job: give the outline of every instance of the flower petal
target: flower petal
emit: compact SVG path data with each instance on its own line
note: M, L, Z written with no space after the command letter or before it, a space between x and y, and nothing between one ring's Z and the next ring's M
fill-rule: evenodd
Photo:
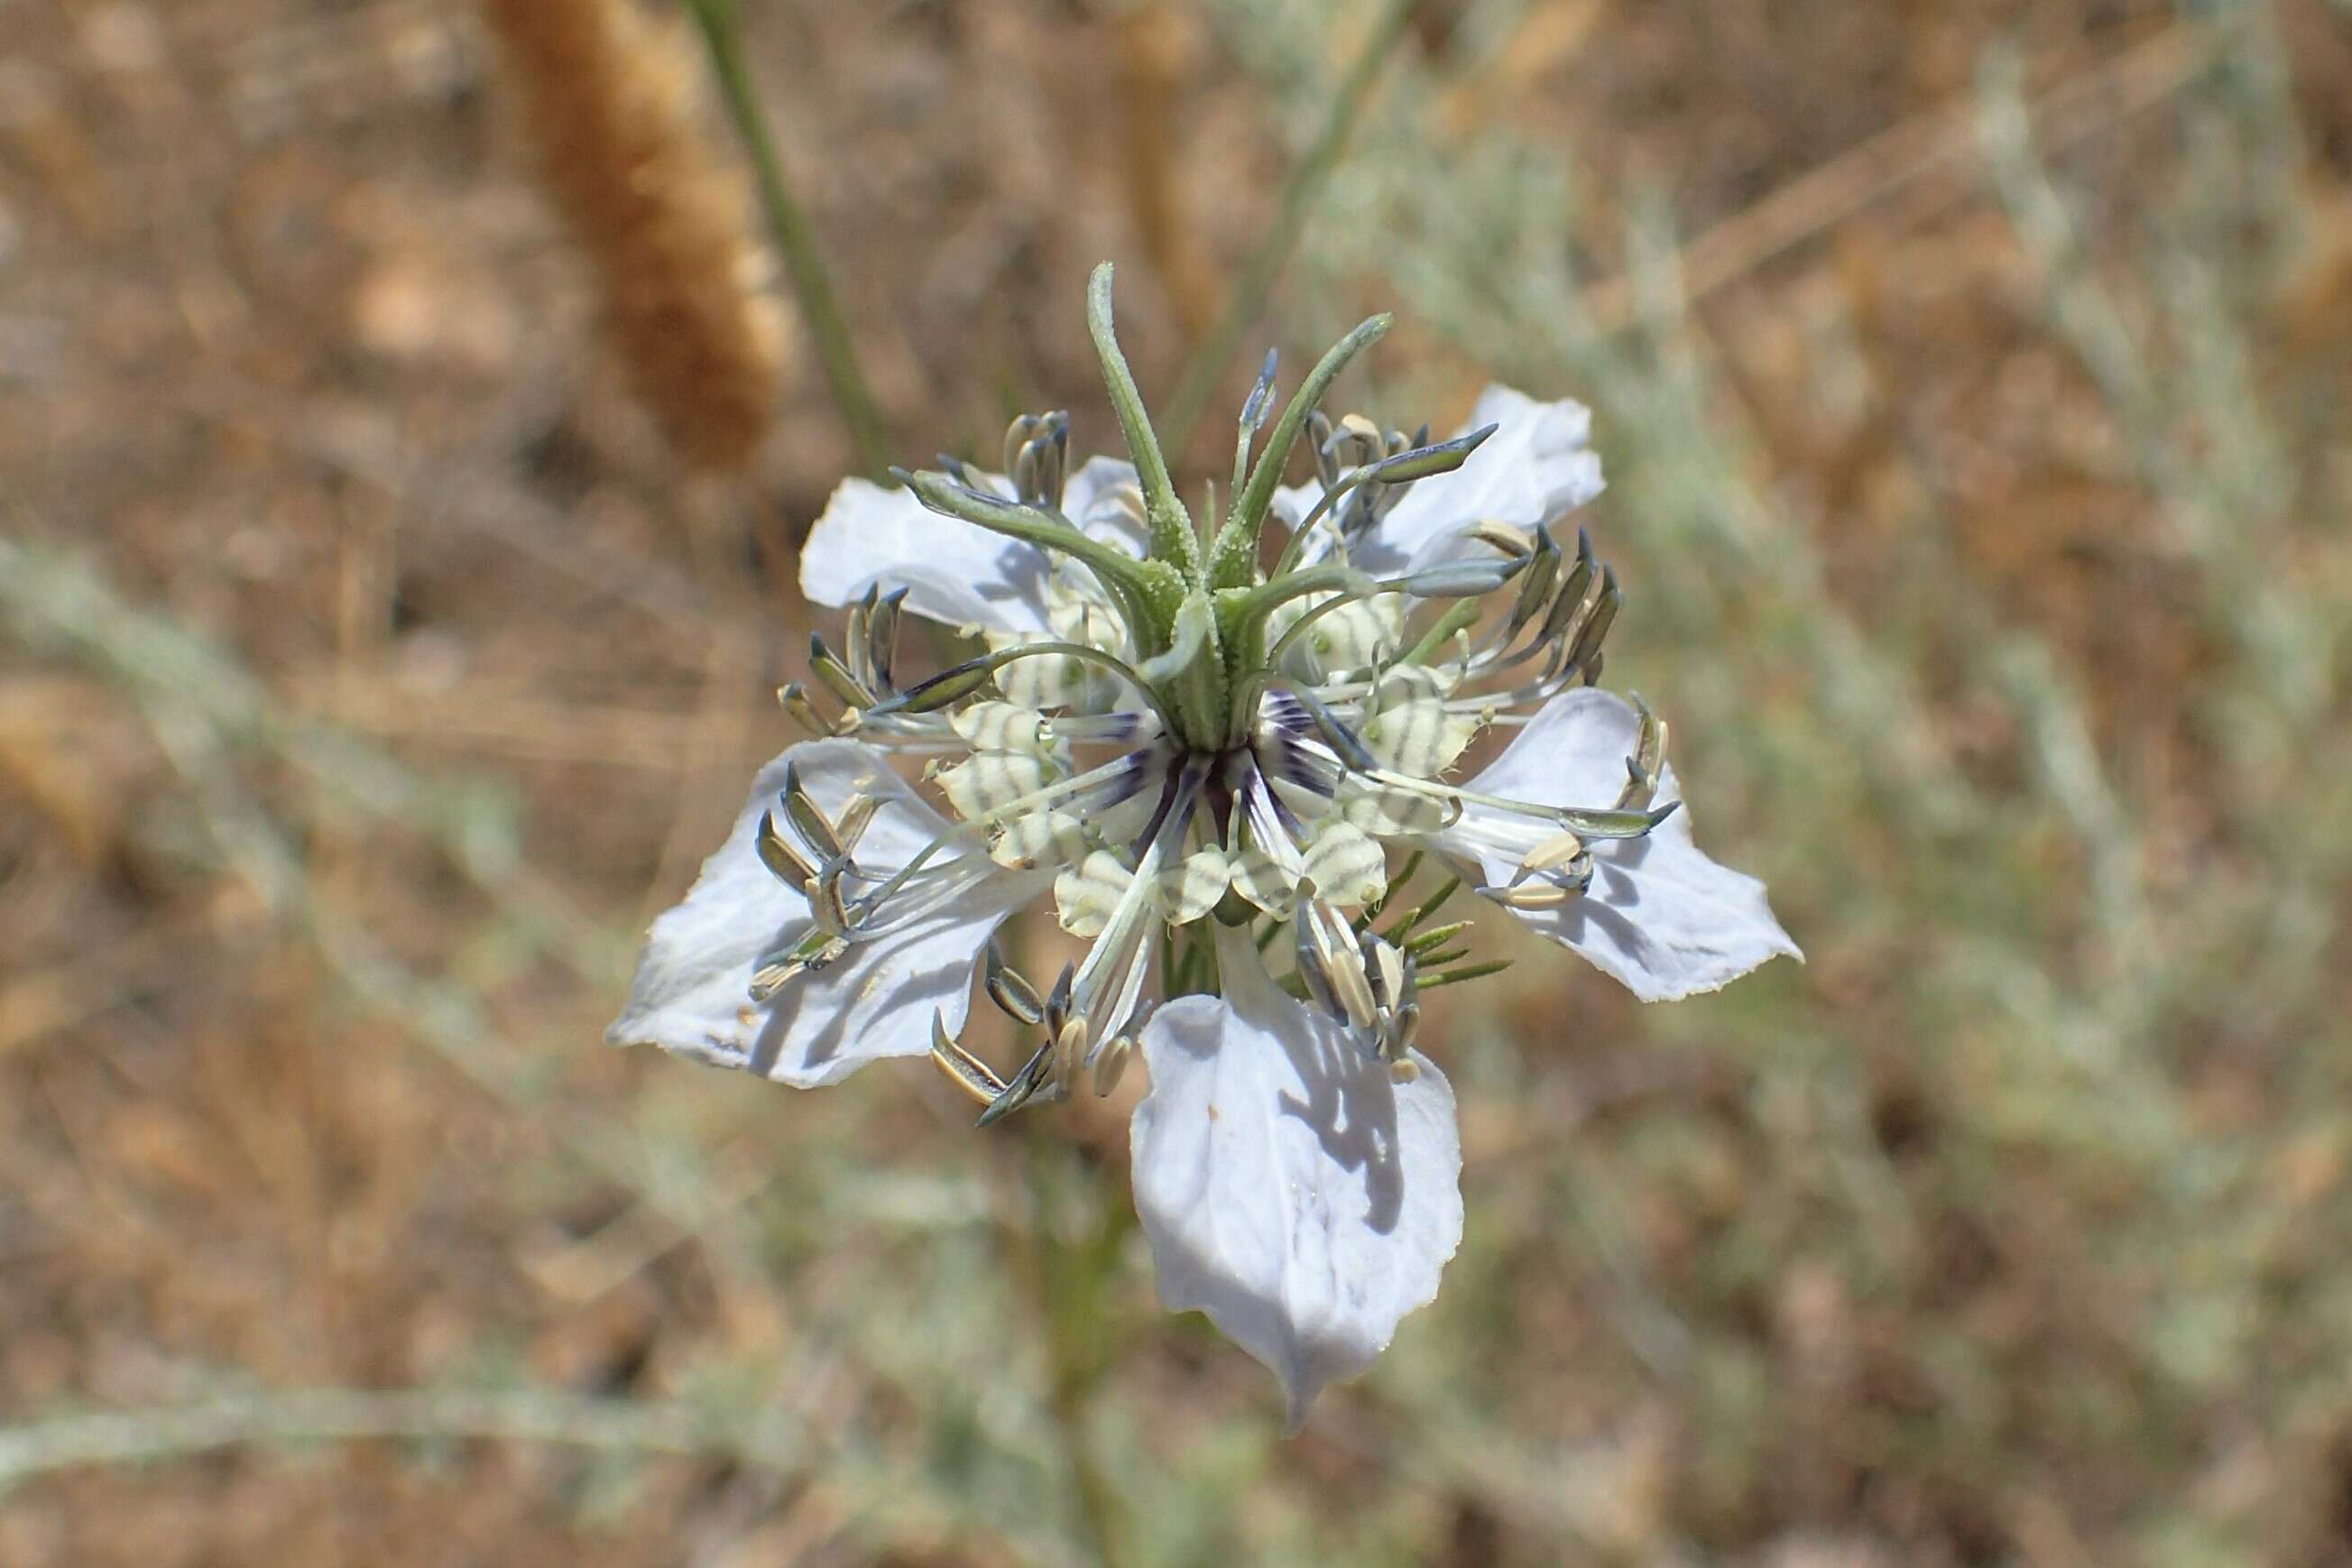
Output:
M1591 410L1572 399L1541 402L1504 385L1489 385L1457 437L1492 423L1499 426L1456 471L1417 482L1368 536L1351 544L1350 563L1370 572L1418 571L1437 563L1461 548L1461 532L1477 521L1492 519L1531 530L1593 500L1604 489L1599 457L1590 448ZM1322 493L1318 483L1276 492L1290 519L1302 518ZM1328 552L1328 545L1318 540L1307 552L1311 559Z
M761 1076L801 1089L835 1083L871 1060L929 1055L935 1011L950 1035L961 1031L967 1018L972 984L989 940L1006 916L1035 897L1048 880L1038 873L999 873L982 881L951 908L893 931L856 943L835 964L793 980L766 1005L748 1056L738 1064Z
M1156 1261L1160 1300L1171 1310L1200 1310L1281 1380L1294 1432L1325 1384L1360 1373L1388 1343L1402 1317L1431 1300L1461 1237L1460 1150L1452 1089L1432 1063L1414 1055L1420 1077L1402 1086L1329 1021L1281 993L1265 972L1244 929L1217 928L1226 998L1190 995L1160 1007L1140 1037L1153 1087L1136 1110L1130 1136L1137 1208Z
M1715 863L1695 845L1691 815L1686 804L1643 838L1591 843L1594 877L1586 893L1553 910L1515 912L1535 929L1579 952L1646 1001L1668 1000L1718 988L1778 954L1803 956L1773 915L1761 880ZM1481 793L1545 805L1607 807L1614 803L1626 780L1625 763L1636 751L1640 719L1631 705L1609 692L1587 688L1561 694L1546 704L1470 788ZM1434 836L1441 849L1480 865L1490 886L1508 883L1517 870L1517 859L1486 844L1465 845L1458 827ZM1656 805L1682 799L1670 763L1662 769ZM1495 820L1474 805L1465 813L1464 827Z
M854 478L843 480L809 533L801 559L801 591L812 604L838 606L853 604L877 584L887 593L905 585L910 610L950 626L1032 634L1048 632L1045 587L1049 563L1041 550L925 509L911 492Z
M951 1030L962 1025L973 964L995 924L1046 885L1041 875L991 872L948 907L905 928L859 942L829 967L795 977L761 1005L750 1003L750 985L760 964L793 946L811 929L807 901L766 868L756 847L761 819L774 807L790 767L815 804L836 821L853 792L881 800L853 853L862 865L886 868L901 865L947 825L890 768L883 753L856 741L824 740L794 746L762 768L727 841L709 858L688 898L653 922L626 1005L606 1035L615 1044L650 1044L709 1064L751 1069L804 1088L837 1080L867 1059L927 1053L932 1008L945 1011Z
M1572 398L1542 403L1507 386L1492 385L1483 393L1462 434L1492 423L1499 426L1456 471L1414 486L1381 521L1376 532L1377 555L1359 549L1357 563L1373 571L1393 563L1407 570L1422 570L1454 553L1463 530L1482 520L1498 521L1530 530L1589 502L1604 489L1600 459L1589 446L1591 418L1589 409Z
M1091 536L1120 543L1140 559L1148 551L1148 531L1139 510L1130 510L1120 503L1120 490L1139 490L1138 475L1132 462L1097 455L1086 460L1066 481L1062 505L1064 514Z

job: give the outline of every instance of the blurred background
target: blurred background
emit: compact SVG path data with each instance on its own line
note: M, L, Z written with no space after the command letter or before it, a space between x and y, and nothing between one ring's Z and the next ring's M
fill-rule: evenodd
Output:
M767 118L788 220L780 249L701 38L678 13L602 0L0 0L0 1563L1735 1563L1760 1568L2352 1563L2352 750L2346 634L2352 626L2352 12L2337 0L961 0L700 2ZM1117 259L1126 344L1198 488L1266 343L1292 370L1373 309L1400 324L1333 405L1448 430L1489 378L1591 403L1612 488L1585 516L1628 590L1609 671L1669 714L1706 847L1762 877L1807 954L1706 999L1648 1009L1559 954L1444 994L1424 1038L1462 1094L1469 1226L1438 1301L1288 1443L1268 1376L1196 1319L1160 1314L1130 1215L1121 1106L1073 1105L991 1131L919 1060L809 1095L600 1045L645 921L677 897L790 728L771 698L820 628L793 587L796 544L841 475L946 450L988 458L1012 413L1069 406L1079 452L1116 447L1082 325L1084 276Z

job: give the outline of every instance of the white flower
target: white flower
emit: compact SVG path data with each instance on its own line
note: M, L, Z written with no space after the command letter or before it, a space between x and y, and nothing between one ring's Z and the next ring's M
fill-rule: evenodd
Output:
M1422 991L1486 973L1438 907L1465 883L1651 1000L1713 989L1793 946L1757 883L1699 852L1654 717L1592 686L1621 595L1582 536L1563 550L1551 527L1601 488L1584 408L1490 388L1464 434L1433 444L1314 407L1339 368L1386 327L1377 317L1325 356L1250 464L1272 403L1273 361L1242 415L1231 514L1205 547L1174 490L1110 331L1108 268L1097 272L1089 317L1135 465L1096 458L1066 478L1066 416L1024 417L1007 436L1003 478L966 470L904 476L901 490L846 480L810 535L802 566L808 598L849 609L844 651L815 642L811 670L841 711L788 687L785 706L818 736L772 761L686 900L655 922L628 1004L609 1036L813 1088L878 1058L929 1055L994 1119L1089 1080L1104 1094L1139 1048L1152 1081L1132 1124L1136 1204L1171 1310L1201 1310L1282 1380L1294 1428L1322 1385L1362 1370L1435 1287L1462 1228L1452 1090L1417 1045ZM1011 912L1045 898L1087 951L1042 991L1004 962L993 935ZM898 624L908 610L981 639L987 651L914 685L897 679ZM1026 1062L1003 1074L961 1044L974 984L1035 1041ZM1445 777L1486 726L1519 731L1466 786ZM1303 434L1318 464L1315 484L1279 488L1283 461ZM1458 879L1410 907L1402 889L1426 859ZM1262 570L1257 541L1269 517L1291 532L1275 570ZM908 784L893 759L919 759L947 816Z

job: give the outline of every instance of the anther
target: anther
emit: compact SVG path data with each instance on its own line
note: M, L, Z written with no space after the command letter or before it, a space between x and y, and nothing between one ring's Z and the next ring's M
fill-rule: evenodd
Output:
M1052 1079L1058 1092L1066 1094L1080 1068L1087 1045L1087 1025L1083 1016L1072 1016L1055 1036Z
M1601 586L1600 596L1589 618L1584 622L1560 668L1583 670L1588 686L1597 680L1601 666L1601 646L1621 606L1623 600L1612 568L1603 566L1601 575Z
M840 859L845 850L830 820L801 784L796 764L788 763L781 800L793 828L822 860Z
M1050 1040L1040 1047L987 1106L978 1120L977 1126L985 1127L1022 1108L1050 1080L1055 1044Z
M778 828L772 812L764 814L755 842L756 850L761 861L781 881L805 895L808 885L815 877L817 868L805 854L783 837Z
M1481 520L1465 531L1469 537L1506 554L1524 556L1532 554L1536 547L1533 538L1526 531L1509 523L1495 520Z
M876 706L877 698L827 647L820 634L812 633L809 663L813 674L844 703L853 708L866 709Z
M1554 883L1537 883L1487 890L1487 896L1507 908L1524 911L1539 911L1561 907L1581 893L1582 889Z
M793 721L813 738L822 739L835 736L838 731L835 723L824 719L810 700L804 687L797 682L790 682L779 689L776 695L780 704Z
M827 862L811 884L808 896L812 918L821 930L836 938L846 938L852 922L842 884L848 864L845 858L836 858Z
M1034 1027L1043 1021L1045 1007L1028 981L1004 961L1000 946L992 940L985 952L983 987L998 1008L1024 1027Z
M1503 639L1506 644L1549 603L1549 597L1557 584L1562 555L1548 527L1538 527L1531 550L1521 553L1528 563L1514 605L1506 625Z
M869 616L866 629L866 661L879 689L886 690L895 689L893 683L896 641L902 608L909 592L908 588L901 588L877 600Z
M931 1058L950 1080L984 1107L991 1104L1005 1092L1008 1085L984 1062L964 1048L946 1029L942 1015L935 1012L932 1028Z
M1628 693L1640 717L1635 755L1626 760L1628 781L1616 803L1619 810L1649 808L1660 783L1667 740L1666 723L1655 716L1637 693Z
M879 796L860 790L854 791L842 806L839 819L835 825L835 833L845 853L853 852L879 809L881 803Z
M1532 878L1548 873L1568 864L1584 852L1584 841L1574 833L1563 831L1546 839L1528 851L1522 859L1512 879L1512 886L1516 887Z
M1107 1098L1114 1091L1134 1053L1135 1043L1131 1036L1120 1035L1103 1044L1096 1052L1092 1066L1094 1091L1097 1097Z

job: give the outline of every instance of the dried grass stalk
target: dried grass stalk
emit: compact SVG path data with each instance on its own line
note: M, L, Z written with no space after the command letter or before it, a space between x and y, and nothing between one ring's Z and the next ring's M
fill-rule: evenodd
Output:
M722 163L696 124L697 58L681 28L650 20L629 0L482 0L539 160L541 179L598 273L605 324L640 395L677 451L692 463L717 468L741 464L769 423L786 344L783 313L763 287L772 268L752 234L746 190L739 173Z

